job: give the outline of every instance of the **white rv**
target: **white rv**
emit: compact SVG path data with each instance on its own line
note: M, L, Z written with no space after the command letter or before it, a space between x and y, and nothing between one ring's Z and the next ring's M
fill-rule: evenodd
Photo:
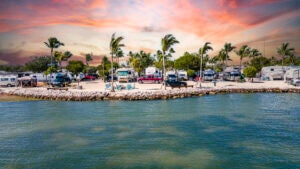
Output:
M155 76L156 77L161 77L162 75L162 74L161 70L155 67L149 67L145 69L145 74L146 76L151 75Z
M300 79L300 66L290 66L292 67L287 67L286 70L285 77L285 81L289 82L293 80L294 79Z
M117 69L116 72L118 80L118 82L127 82L125 83L131 82L135 82L137 79L136 73L134 69L132 68L119 68L121 69Z
M181 70L180 69L177 73L178 79L183 80L188 80L187 71Z
M213 70L209 69L207 70L205 70L203 74L203 79L206 81L212 81L214 79L215 73Z
M16 86L17 81L17 77L15 76L1 76L0 79L0 86L8 86L6 87Z
M285 71L287 67L277 66L270 66L266 67L263 67L261 71L261 75L263 80L283 80L284 78Z

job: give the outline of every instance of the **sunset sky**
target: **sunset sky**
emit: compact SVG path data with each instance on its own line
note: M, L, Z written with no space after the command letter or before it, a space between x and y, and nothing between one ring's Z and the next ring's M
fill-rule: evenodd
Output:
M56 37L66 45L56 50L61 51L70 50L74 55L73 59L83 58L86 53L93 53L95 59L93 64L99 64L99 56L109 55L109 44L111 36L115 31L117 36L123 36L125 45L124 52L128 53L130 51L137 52L141 50L152 53L161 48L160 43L162 36L171 33L181 42L174 46L175 51L174 58L182 56L185 51L196 52L206 42L211 42L214 51L209 53L212 57L223 47L225 42L229 42L238 47L246 43L253 48L257 48L268 57L277 56L276 50L283 42L289 42L291 47L295 47L298 57L300 53L300 0L182 0L1 0L0 7L0 64L23 64L35 56L50 55L50 49L43 44L50 37Z

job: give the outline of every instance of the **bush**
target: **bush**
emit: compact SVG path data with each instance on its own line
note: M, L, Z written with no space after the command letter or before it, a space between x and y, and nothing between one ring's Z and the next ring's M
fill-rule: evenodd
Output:
M255 67L251 66L246 68L245 68L243 72L245 76L251 78L252 80L253 83L253 77L255 77L257 72L257 69Z
M194 70L190 69L188 69L187 72L188 77L193 77L195 72Z

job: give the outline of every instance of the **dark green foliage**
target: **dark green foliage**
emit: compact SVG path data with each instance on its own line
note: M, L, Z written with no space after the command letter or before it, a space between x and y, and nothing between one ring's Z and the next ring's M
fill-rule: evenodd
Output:
M73 73L77 75L81 72L83 72L84 66L83 62L82 61L78 61L74 60L75 61L69 61L67 66L66 69Z
M25 64L26 69L31 71L34 72L43 72L47 70L49 65L51 62L51 57L49 56L42 56L40 57L36 57L31 61Z
M261 71L262 67L270 66L271 64L271 60L265 57L261 56L262 57L257 57L252 59L250 62L250 66L254 67L258 70L256 71Z
M21 72L26 70L27 69L23 66L17 65L18 66L6 65L0 65L0 69L1 71L12 72Z
M183 56L180 57L174 61L174 65L175 69L182 69L187 70L189 69L194 70L194 71L199 69L200 62L200 58L195 54L192 54L188 52L185 52Z
M252 66L248 66L250 67L245 68L243 72L246 77L250 77L251 78L255 77L257 72L258 72L256 68Z
M130 52L129 55L130 53L130 60L129 58L130 64L135 70L137 72L140 74L144 71L143 70L148 67L153 65L154 61L154 59L151 55L150 53L146 53L143 51L139 51L141 52L134 53Z
M188 77L194 77L195 73L195 71L191 69L188 69L187 72Z

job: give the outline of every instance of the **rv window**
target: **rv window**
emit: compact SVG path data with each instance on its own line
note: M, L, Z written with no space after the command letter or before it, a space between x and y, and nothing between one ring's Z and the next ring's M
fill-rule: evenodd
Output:
M272 69L271 67L270 71L274 71L273 67Z
M1 78L1 81L8 81L8 78Z

